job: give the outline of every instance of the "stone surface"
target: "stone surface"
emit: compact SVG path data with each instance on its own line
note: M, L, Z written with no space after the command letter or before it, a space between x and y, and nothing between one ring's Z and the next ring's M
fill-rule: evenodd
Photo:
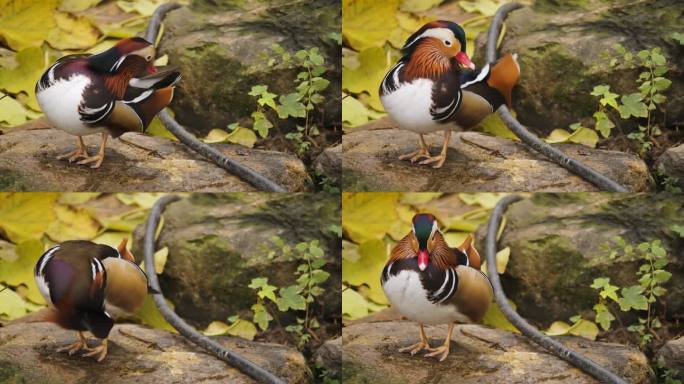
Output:
M328 178L330 184L339 187L341 182L342 162L342 145L337 145L326 149L315 159L313 170L319 175Z
M414 322L399 321L393 322L359 323L345 327L343 333L343 380L345 384L376 383L411 384L420 383L443 384L499 383L516 384L521 383L588 384L598 383L592 377L541 349L521 335L476 325L457 325L452 336L451 353L443 363L431 358L399 353L397 349L416 343L418 336L418 327ZM630 384L642 384L654 382L653 374L643 353L634 348L621 345L591 341L576 337L560 337L560 341L567 346L587 356L613 372L625 378ZM428 338L433 346L442 343L447 332L447 326L425 326Z
M255 191L254 187L211 162L182 144L168 139L135 133L127 133L120 138L132 144L128 144L119 139L110 139L107 144L104 162L98 170L83 165L71 164L64 160L56 160L57 156L76 149L75 137L60 130L47 127L43 119L2 132L0 136L0 190L19 191L86 191L109 192L166 191L224 192L235 191ZM227 144L213 145L225 154L293 191L307 190L310 186L310 179L302 162L295 156L279 152L258 150ZM91 153L95 152L99 145L99 135L84 137Z
M671 69L666 76L674 82L666 93L668 100L663 108L667 113L667 122L684 121L684 68L681 64L682 47L670 36L674 32L684 33L684 25L679 18L684 11L684 2L673 0L661 0L650 2L646 8L630 0L619 0L608 3L598 0L585 0L570 2L546 0L535 2L534 7L527 7L510 13L506 21L506 32L498 52L518 52L522 74L520 82L513 92L513 106L521 123L547 134L555 128L564 127L590 116L596 111L598 103L596 97L589 95L595 85L608 84L615 93L629 94L637 91L635 82L639 72L634 70L615 70L607 65L608 59L602 58L602 53L610 50L617 42L634 52L661 46L670 58ZM485 54L483 49L476 49L480 58Z
M609 277L612 285L629 286L637 283L636 273L640 264L623 255L611 261L609 254L611 249L618 249L610 241L616 236L621 236L629 244L636 245L642 242L660 239L667 252L670 263L667 268L673 275L666 285L668 292L661 300L667 303L664 319L676 319L684 310L684 240L669 229L673 225L684 225L684 200L681 196L668 194L620 194L602 193L598 194L536 194L510 206L506 213L507 223L499 242L499 248L510 247L511 251L506 273L501 276L506 295L516 304L519 313L544 328L549 326L552 320L567 319L581 312L589 313L598 300L598 292L590 287L594 279L603 276ZM481 226L477 231L478 249L484 250L485 227Z
M5 327L0 327L0 383L32 383L55 384L87 383L92 384L119 384L198 383L216 384L221 383L250 384L254 381L226 363L207 353L181 336L167 332L131 324L116 324L110 334L107 358L99 363L92 358L56 353L57 349L75 341L77 332L64 330L52 323L16 323ZM310 373L303 356L295 349L276 344L252 342L230 337L215 337L221 344L271 372L285 379L287 383L301 384L310 382ZM99 342L92 338L89 345L94 346Z
M678 372L677 378L684 381L684 337L680 337L669 341L656 353L656 360L663 364L664 367L673 370L677 370Z
M326 341L318 348L313 357L313 360L316 365L328 371L328 377L340 379L342 367L342 338L338 336L338 338Z
M247 286L254 277L268 277L270 284L278 286L291 285L296 278L294 273L299 262L268 258L268 251L262 248L274 236L278 236L291 247L302 241L318 240L326 255L328 263L325 268L331 275L325 285L326 292L313 306L321 322L337 328L328 330L330 335L339 333L341 305L341 240L329 228L332 224L340 225L340 195L323 194L287 194L245 193L227 195L197 194L169 205L164 213L164 226L157 243L159 248L169 247L168 259L160 281L165 296L174 303L176 312L182 317L202 328L207 326L206 319L224 319L237 313L251 318L250 306L256 302L255 292ZM142 255L141 240L144 228L140 225L135 231L136 243L132 253Z
M344 135L342 154L343 162L343 189L351 191L443 191L447 192L466 191L536 191L545 192L598 191L595 186L568 171L537 153L522 143L474 132L460 132L452 134L447 160L443 167L438 169L399 160L399 155L418 149L418 135L409 131L388 128L394 126L389 119L372 123L376 129L357 128ZM556 146L571 157L583 162L634 191L647 191L654 187L645 162L635 156L620 152L595 149L575 144L565 144ZM435 156L441 148L442 133L425 136Z
M341 116L341 53L339 45L328 37L330 32L340 32L340 2L335 0L310 0L293 2L288 0L258 0L234 1L221 0L217 1L196 1L190 6L169 12L164 22L165 30L160 45L160 53L169 55L169 64L178 66L184 77L178 85L172 107L179 121L195 131L205 134L212 128L223 127L240 119L248 118L256 108L256 98L247 94L255 84L266 84L271 92L281 94L293 92L293 83L299 70L268 67L268 60L273 57L271 46L276 42L292 54L297 50L319 47L325 55L328 71L324 76L332 81L324 93L326 100L323 106L325 113L323 127L338 126Z
M684 144L667 149L658 159L655 165L656 170L660 172L664 176L676 178L680 187L684 189Z

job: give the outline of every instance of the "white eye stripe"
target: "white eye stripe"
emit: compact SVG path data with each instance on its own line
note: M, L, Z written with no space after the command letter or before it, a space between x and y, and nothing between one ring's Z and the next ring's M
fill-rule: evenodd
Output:
M437 223L436 219L434 222L433 220L433 225L431 231L430 237L431 239L438 230Z
M453 33L450 29L446 28L430 28L425 31L421 34L409 42L410 43L405 44L403 48L407 48L409 47L419 40L425 37L434 37L444 41L454 39L455 37Z

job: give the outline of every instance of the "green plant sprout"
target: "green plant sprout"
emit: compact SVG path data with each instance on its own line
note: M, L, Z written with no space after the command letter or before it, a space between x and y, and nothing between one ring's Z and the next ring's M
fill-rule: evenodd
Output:
M300 350L314 335L313 330L320 327L318 319L312 315L311 306L315 299L325 292L323 285L331 275L322 268L327 264L324 253L317 240L299 243L293 247L287 244L279 236L274 236L268 244L261 244L262 249L266 252L269 259L277 259L281 261L295 261L300 263L295 272L296 278L295 282L287 286L279 287L269 284L268 278L264 277L253 278L248 287L256 291L257 301L251 307L253 314L252 321L263 331L268 330L271 321L286 313L294 313L296 317L296 323L287 325L284 329L295 336L297 346Z
M267 137L270 130L278 120L286 120L292 118L297 122L296 131L285 134L285 138L295 143L297 152L300 156L310 148L313 142L310 138L319 134L318 127L311 122L311 115L315 108L324 101L324 96L320 93L329 87L330 81L323 77L326 71L325 60L317 47L306 50L300 50L292 54L278 44L273 44L271 48L275 57L271 57L268 61L268 65L273 67L299 69L295 82L295 91L286 94L278 95L269 91L267 85L255 85L248 94L256 98L257 104L257 110L252 113L253 129L263 138ZM277 120L269 119L268 114L269 109L274 112Z
M642 157L654 146L654 138L662 134L661 128L656 122L656 111L664 115L661 106L667 99L663 92L670 88L672 81L664 77L669 70L667 58L659 47L648 50L642 50L635 54L626 50L621 44L616 44L614 48L617 56L610 59L609 66L616 69L635 69L641 71L636 81L637 91L629 94L620 95L611 91L609 85L601 84L593 88L591 95L597 97L599 102L598 110L592 115L595 121L594 129L605 138L610 137L611 130L616 126L615 122L619 120L627 121L631 119L638 124L638 130L627 135L627 137L639 143L639 152ZM577 122L569 127L574 130L582 126Z
M639 315L638 322L627 327L627 330L639 335L639 343L642 348L654 339L656 329L661 328L662 324L655 312L655 303L668 291L663 285L668 282L673 275L665 269L669 263L666 251L663 247L660 240L640 243L635 247L627 243L619 236L614 238L614 243L618 248L611 251L609 256L612 260L619 256L642 262L637 272L638 283L630 286L622 287L611 284L609 278L605 277L596 278L590 286L599 292L599 302L594 305L595 321L606 331L610 330L612 322L616 320L614 305L616 303L621 312L637 311ZM642 316L645 311L647 316Z

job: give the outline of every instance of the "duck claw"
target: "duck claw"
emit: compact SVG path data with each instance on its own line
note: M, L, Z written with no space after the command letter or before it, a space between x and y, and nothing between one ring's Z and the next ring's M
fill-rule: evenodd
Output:
M426 349L430 352L426 354L425 353L424 357L435 357L439 356L438 361L442 362L446 359L449 354L450 350L449 346L450 345L446 344L435 348L428 348Z
M102 341L102 342L99 346L92 348L85 348L88 352L84 354L83 353L83 357L95 357L97 362L99 362L103 361L107 354L108 350L107 348L108 344L106 339Z
M90 155L86 151L79 149L76 150L62 155L60 155L56 157L58 160L62 160L66 159L70 164L79 159L86 158Z
M401 348L399 350L400 353L409 352L411 356L415 355L419 352L425 349L430 350L430 346L426 342L420 341L418 343L411 345L407 347Z
M91 163L95 163L89 167L95 169L100 167L104 159L104 156L100 155L94 155L96 156L91 156L87 157L82 160L78 161L78 163L76 164L82 165L86 165Z
M424 158L430 158L430 155L427 149L419 149L419 150L412 152L399 156L400 161L401 160L406 160L408 159L411 163L415 163L418 160Z
M423 165L427 165L433 163L437 163L431 167L438 169L442 167L446 160L446 155L440 154L441 155L428 157L427 159L420 162L419 164Z

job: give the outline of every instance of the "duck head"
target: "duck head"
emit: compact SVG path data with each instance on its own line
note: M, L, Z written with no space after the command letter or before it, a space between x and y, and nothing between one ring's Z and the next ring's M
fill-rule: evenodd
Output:
M420 77L435 78L447 72L460 69L462 67L474 69L474 65L466 53L466 41L465 32L461 26L453 22L438 20L426 24L410 36L401 50L408 62L406 71L409 78L416 78Z
M155 56L155 48L153 44L140 37L133 37L124 39L115 44L113 47L99 54L93 55L88 58L88 63L91 68L101 73L110 74L115 74L125 69L135 73L139 73L146 71L149 73L156 73L156 68L153 63Z
M435 236L438 231L436 218L431 214L416 214L412 219L413 227L412 229L415 241L414 248L418 248L418 266L421 271L424 271L427 267L430 260L430 255L434 249L435 245Z

